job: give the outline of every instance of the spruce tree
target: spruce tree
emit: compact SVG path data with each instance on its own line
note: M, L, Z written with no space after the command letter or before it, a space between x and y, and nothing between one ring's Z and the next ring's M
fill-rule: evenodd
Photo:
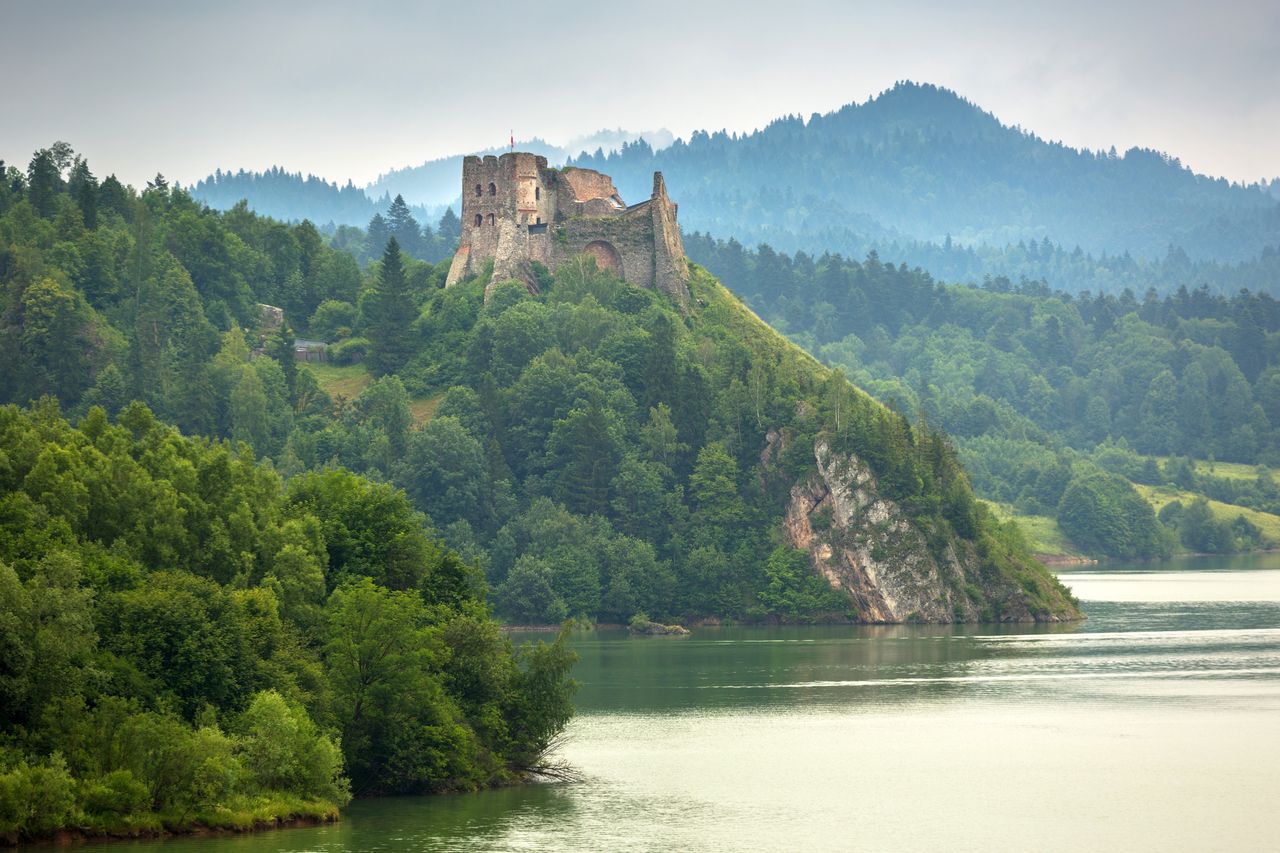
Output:
M436 232L444 242L447 249L452 250L456 245L461 235L461 221L451 207L446 209L437 226Z
M395 237L404 251L412 255L420 255L421 229L418 222L412 215L402 195L397 194L388 210L387 222L391 235Z
M392 235L386 220L381 214L375 214L371 219L367 228L366 237L366 249L368 257L372 257L379 246L385 246L388 238Z
M269 340L267 350L269 355L280 364L285 380L291 405L296 402L296 383L298 371L294 353L294 333L287 322L281 324Z
M372 315L370 319L368 336L370 341L369 366L375 374L382 375L396 372L407 363L412 354L412 337L410 327L414 318L414 306L409 294L399 244L394 236L388 240L382 259L378 285L372 296Z
M89 229L97 228L97 205L98 183L95 177L89 169L87 161L77 156L68 179L68 189L81 210L85 227Z

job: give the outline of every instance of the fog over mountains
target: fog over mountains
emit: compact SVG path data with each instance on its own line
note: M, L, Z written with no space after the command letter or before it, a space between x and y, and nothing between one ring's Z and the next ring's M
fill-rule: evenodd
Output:
M926 84L902 83L876 97L821 115L783 117L750 134L696 132L686 139L611 131L556 147L536 139L516 147L611 174L626 200L644 198L656 169L665 172L685 230L789 252L836 252L859 258L874 250L884 258L921 266L939 277L962 281L994 276L1042 279L1067 290L1171 289L1203 283L1218 291L1267 286L1280 262L1280 182L1244 185L1192 172L1173 155L1146 149L1092 151L1075 149L1006 123L950 90ZM195 195L220 208L244 196L256 210L283 218L362 225L396 193L420 209L429 223L456 197L461 155L387 172L363 191L286 174L272 191L253 175L226 176L195 186Z

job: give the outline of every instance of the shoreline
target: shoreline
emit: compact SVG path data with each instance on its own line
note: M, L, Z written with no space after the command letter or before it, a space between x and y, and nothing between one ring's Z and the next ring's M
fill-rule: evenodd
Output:
M244 835L277 830L312 827L336 823L340 820L340 810L335 807L330 811L320 814L300 814L271 818L257 818L243 826L225 825L221 826L195 822L181 826L144 826L127 829L92 829L64 827L47 834L30 838L23 838L15 834L0 834L0 847L19 848L30 846L51 847L77 846L88 843L104 843L155 840L170 838Z

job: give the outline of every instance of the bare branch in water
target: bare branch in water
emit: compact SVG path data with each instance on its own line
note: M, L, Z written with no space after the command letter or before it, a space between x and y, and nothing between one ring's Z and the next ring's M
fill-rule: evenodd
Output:
M582 781L585 777L583 773L568 762L554 757L569 741L568 736L562 731L551 738L536 760L530 766L520 769L531 776L555 781L568 782L575 782Z

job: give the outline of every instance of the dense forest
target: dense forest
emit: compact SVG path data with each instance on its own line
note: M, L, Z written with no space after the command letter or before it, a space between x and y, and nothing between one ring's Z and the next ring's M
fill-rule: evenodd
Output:
M12 365L0 395L18 403L53 393L73 415L99 404L112 416L134 398L185 433L241 441L287 476L337 465L402 487L453 547L485 566L498 611L509 619L545 622L580 616L622 621L639 612L666 617L811 618L848 613L779 539L778 523L791 481L813 465L814 436L831 431L834 444L857 449L879 477L880 488L923 527L983 544L981 561L995 574L1032 570L1014 528L1000 526L975 502L945 437L874 403L749 316L712 278L698 274L699 311L687 316L663 296L623 284L585 264L542 279L537 298L517 284L499 286L485 303L483 280L442 289L447 266L410 259L392 234L379 261L361 271L350 254L328 247L310 224L283 225L240 208L213 212L158 178L137 196L109 177L98 187L83 161L51 149L37 153L26 175L8 170L0 220L8 309L3 330ZM325 371L300 368L292 357L292 329L333 342ZM766 469L760 455L771 429L797 436L778 465ZM1046 614L1060 592L1047 578L1019 592ZM285 325L261 337L259 301L284 307ZM318 379L342 370L354 383L328 394ZM999 619L1001 603L974 588L975 605Z
M954 438L979 494L1032 514L1055 514L1074 477L1087 479L1100 467L1140 484L1177 484L1219 500L1272 513L1280 512L1280 495L1270 474L1235 482L1195 472L1186 458L1280 467L1280 303L1266 293L1240 292L1230 297L1181 288L1169 295L1055 293L1042 283L991 279L980 287L942 285L920 269L882 262L874 253L861 263L835 255L783 255L766 246L748 252L740 243L693 235L685 240L689 255L723 277L767 321L827 363L843 368L858 385L905 412L919 412ZM1196 551L1258 546L1257 534L1246 527L1205 550L1200 533L1183 530L1185 543ZM1161 553L1150 522L1141 523L1143 547L1094 543L1088 533L1078 537L1101 553Z
M239 324L259 321L258 299L271 298L307 315L324 297L356 298L363 277L351 255L327 248L310 224L289 227L239 210L215 215L157 177L140 195L111 177L99 182L66 145L36 153L26 173L5 168L0 189L0 275L6 295L0 326L1 374L0 458L0 834L9 839L38 837L64 827L95 833L150 833L199 825L241 827L287 817L328 817L353 794L459 790L509 782L536 768L570 714L570 657L561 643L514 650L491 617L482 568L445 547L436 528L401 490L328 464L304 473L283 452L294 422L326 407L309 373L296 371L291 336L275 334L265 353L253 359Z
M952 281L980 281L985 275L1046 280L1056 289L1120 292L1124 287L1174 289L1206 282L1220 292L1270 287L1280 266L1280 205L1265 185L1242 186L1194 174L1173 157L1137 148L1123 154L1077 150L1007 125L946 89L905 82L863 104L851 104L826 115L785 117L749 135L699 132L657 152L641 141L610 154L577 156L572 163L610 173L625 198L645 198L653 170L661 170L679 199L683 227L752 245L763 242L781 251L836 252L859 258L874 250Z
M336 245L348 251L363 263L370 260L392 235L396 236L402 247L417 258L434 261L449 257L456 247L461 228L456 213L445 204L432 209L409 205L399 193L393 198L386 194L376 202L350 183L342 187L312 176L285 172L277 167L262 173L218 172L187 190L193 198L217 210L229 211L242 206L260 215L290 222L320 223L319 230ZM431 226L433 211L439 216L436 227Z

